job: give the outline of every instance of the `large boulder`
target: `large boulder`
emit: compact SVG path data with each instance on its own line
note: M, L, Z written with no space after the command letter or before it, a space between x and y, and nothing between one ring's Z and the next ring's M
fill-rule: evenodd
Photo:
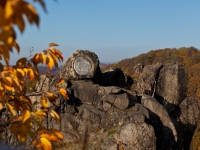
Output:
M107 71L102 74L102 80L100 84L104 86L116 86L127 89L131 89L130 88L133 83L133 79L128 75L124 73L121 69L117 68L116 69Z
M176 145L177 141L177 132L174 125L171 120L169 115L165 108L154 98L150 96L146 95L143 95L141 99L141 104L148 109L151 116L151 118L150 119L155 129L155 133L157 138L157 147L160 149L168 149L172 148L173 149L178 146Z
M199 119L200 113L200 111L196 99L192 97L186 97L176 109L171 118L177 130L178 140L179 149L189 149L190 143L192 139L192 137L194 133Z
M78 50L72 54L65 63L62 70L61 76L66 79L69 80L75 80L90 79L96 82L101 78L101 71L99 67L99 60L96 54L90 51L86 50Z
M159 73L160 69L164 66L160 63L155 64L157 65L151 65L145 66L142 72L139 77L138 81L137 82L136 90L138 94L138 95L145 94L150 95L154 95L154 94L156 90L156 86Z
M131 123L124 125L121 129L118 134L118 138L117 140L121 149L132 150L138 150L147 149L156 150L156 139L153 127L152 126L147 124L143 122L144 123L140 123L134 124L136 123Z
M186 98L187 94L187 75L183 65L177 62L173 62L168 64L167 64L160 70L158 79L157 83L156 92L157 98L165 107L169 113L173 111L177 105L178 105Z

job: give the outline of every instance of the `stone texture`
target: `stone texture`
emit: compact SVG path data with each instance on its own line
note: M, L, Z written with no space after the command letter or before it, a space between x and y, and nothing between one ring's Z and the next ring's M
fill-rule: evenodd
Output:
M141 149L155 150L156 148L156 140L154 130L152 126L148 125L147 124L143 122L144 123L140 123L134 124L136 123L130 123L123 126L122 127L118 134L117 141L118 139L119 147L122 148L123 148L127 150L143 150Z
M162 149L171 148L173 148L172 149L176 147L177 137L177 132L174 125L171 120L165 108L159 103L158 103L156 99L150 96L144 95L143 95L141 100L141 104L145 107L150 111L151 119L152 122L155 128L156 135L158 139L157 142L157 146ZM160 121L162 124L162 125L159 123Z
M196 99L192 97L188 97L184 99L179 106L172 115L173 122L177 130L178 137L178 141L179 149L189 149L190 143L192 139L192 137L194 133L199 119L200 113L200 111Z
M166 64L160 71L157 83L156 94L159 97L157 97L163 105L167 110L169 112L173 111L175 107L176 106L180 104L186 97L187 91L187 76L186 72L184 68L180 63L176 62L171 62L173 63Z
M91 79L96 82L97 82L98 78L101 78L101 72L99 66L99 61L98 56L94 53L90 51L86 50L78 50L72 54L65 63L61 74L62 77L68 80L87 79Z
M160 69L164 66L160 63L155 64L157 65L153 65L145 66L142 72L139 77L138 81L137 82L136 90L138 94L138 95L145 94L150 95L154 95L154 94L156 90L156 86L159 73Z

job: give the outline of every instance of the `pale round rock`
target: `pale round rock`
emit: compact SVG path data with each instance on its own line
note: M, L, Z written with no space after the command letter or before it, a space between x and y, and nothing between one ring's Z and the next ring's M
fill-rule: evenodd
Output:
M77 73L80 75L85 75L89 74L92 70L92 68L91 61L89 59L82 57L77 57L74 62L74 69L76 72Z

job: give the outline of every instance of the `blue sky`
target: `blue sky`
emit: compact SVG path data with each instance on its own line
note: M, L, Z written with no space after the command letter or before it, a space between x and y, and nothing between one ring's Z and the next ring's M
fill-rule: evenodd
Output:
M101 62L113 62L121 60L121 59L130 58L149 51L168 47L169 48L178 48L183 46L188 47L193 46L200 49L200 0L167 0L163 1L159 0L57 0L57 2L50 0L46 0L46 4L48 13L45 13L39 5L35 5L36 8L40 15L40 27L38 28L34 25L27 25L24 33L22 34L18 33L17 39L21 48L21 52L18 57L16 53L12 54L11 63L13 63L20 57L29 56L28 47L34 47L34 53L39 52L48 47L49 42L55 42L61 45L57 48L63 53L65 60L77 49L90 50L97 54Z

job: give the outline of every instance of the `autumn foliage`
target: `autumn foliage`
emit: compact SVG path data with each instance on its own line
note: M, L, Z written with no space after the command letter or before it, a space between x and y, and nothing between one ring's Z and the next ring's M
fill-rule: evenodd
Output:
M134 66L135 66L139 63L143 65L144 66L158 63L159 62L163 64L166 64L175 61L177 61L183 64L185 68L188 75L188 89L187 94L188 96L192 96L196 98L200 101L200 76L199 78L200 70L200 50L194 47L190 47L186 48L187 47L183 47L179 48L168 48L155 50L151 50L150 52L144 54L140 54L139 56L122 60L114 64L109 65L103 68L103 70L105 70L111 67L116 68L121 68L123 71L131 76L136 79L139 77L139 74L135 74L134 71Z
M13 50L13 47L19 54L20 48L16 40L16 34L14 26L17 26L22 33L25 29L25 22L39 26L39 16L36 10L32 4L24 0L0 0L0 111L6 109L10 114L9 118L5 121L5 125L9 127L10 132L17 137L18 140L24 143L30 138L34 147L39 149L50 150L52 149L51 142L56 142L63 139L62 134L58 130L52 129L47 129L42 125L41 121L45 119L48 114L58 122L60 121L59 115L53 110L49 110L49 106L55 103L59 95L63 96L67 100L68 98L66 90L61 88L56 90L52 92L46 91L41 94L41 99L40 103L42 109L38 110L33 110L31 101L24 91L25 86L24 85L26 79L37 81L39 81L39 75L38 64L45 64L51 70L54 66L58 68L58 63L63 61L63 54L57 49L53 47L58 46L58 44L54 43L50 43L48 48L40 53L35 54L32 58L29 59L24 57L19 59L14 66L9 66L10 54ZM46 11L44 0L33 0L33 2L38 2ZM60 79L56 85L62 84L64 80ZM2 132L6 129L2 126L0 126ZM6 65L5 67L3 64L3 59Z

